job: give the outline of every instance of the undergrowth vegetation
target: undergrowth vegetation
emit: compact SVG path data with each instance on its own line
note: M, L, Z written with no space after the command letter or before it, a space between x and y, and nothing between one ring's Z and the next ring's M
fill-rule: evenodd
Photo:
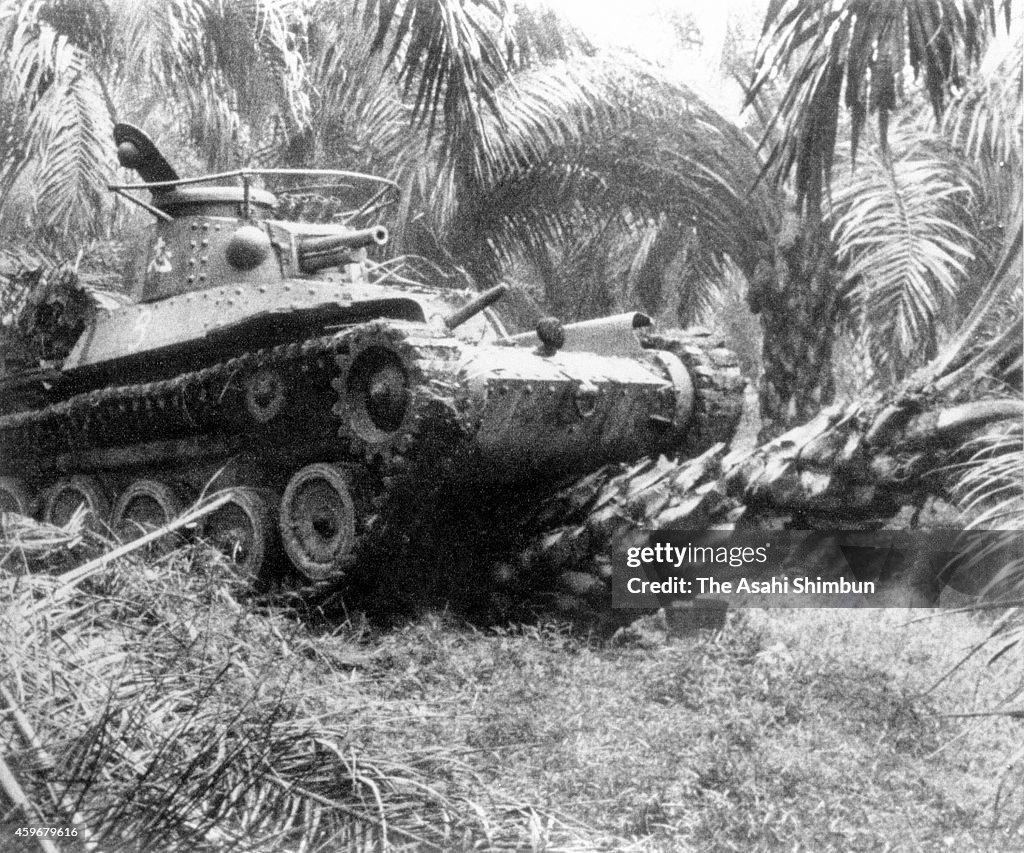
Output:
M137 555L113 561L72 586L62 576L23 573L10 559L0 573L0 674L42 747L31 749L10 720L0 723L4 756L41 812L37 825L68 826L72 815L103 850L596 850L919 850L996 851L1024 847L1023 727L1019 718L984 713L1003 702L1023 663L1019 644L991 663L976 654L943 679L992 629L988 617L949 614L908 623L907 611L753 611L733 613L724 629L644 647L618 645L559 623L480 629L446 613L426 614L386 631L355 615L340 624L314 623L252 605L222 558L196 546L146 560ZM33 849L14 845L13 824L1 824L0 850Z

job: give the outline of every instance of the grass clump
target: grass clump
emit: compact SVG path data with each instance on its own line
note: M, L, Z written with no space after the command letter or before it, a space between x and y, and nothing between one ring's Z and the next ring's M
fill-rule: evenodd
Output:
M366 695L347 685L353 667L367 664L359 631L343 625L329 636L316 636L302 624L273 613L258 613L238 603L239 582L225 563L202 549L175 552L149 564L129 558L113 562L70 593L61 593L60 577L0 575L0 667L51 759L43 769L27 747L7 754L20 777L36 781L32 793L48 819L58 826L76 811L103 850L184 850L445 849L504 843L506 838L563 839L571 849L575 834L559 822L472 781L452 785L469 772L456 757L440 748L423 757L373 749L352 721L367 710Z

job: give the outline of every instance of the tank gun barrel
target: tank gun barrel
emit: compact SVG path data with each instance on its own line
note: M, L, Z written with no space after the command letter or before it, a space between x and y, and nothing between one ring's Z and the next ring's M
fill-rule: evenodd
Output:
M462 307L448 315L444 321L445 327L451 330L462 324L503 297L509 289L507 284L500 284L485 291Z
M379 225L363 229L353 230L340 234L305 238L298 244L298 258L301 271L308 274L345 263L350 259L352 250L375 245L381 246L387 243L389 234L386 227Z

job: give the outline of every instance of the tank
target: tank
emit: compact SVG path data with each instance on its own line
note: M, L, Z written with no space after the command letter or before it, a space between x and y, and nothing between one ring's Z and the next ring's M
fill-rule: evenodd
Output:
M406 281L366 258L389 240L386 226L368 219L399 191L387 180L340 170L245 170L182 179L141 130L122 123L114 131L119 163L138 172L140 182L110 186L153 216L129 303L95 309L61 360L20 366L8 362L0 381L0 506L61 525L83 506L91 521L125 535L168 522L205 491L227 489L231 498L205 520L202 533L232 557L243 572L258 578L280 549L301 576L313 581L337 577L355 564L398 482L445 482L499 491L525 484L551 488L602 466L659 453L693 455L731 436L740 415L744 384L733 356L700 333L656 334L648 318L637 312L567 325L548 317L529 333L509 334L499 315L505 285L478 294ZM263 187L271 181L335 181L364 198L327 225L277 218L278 198Z

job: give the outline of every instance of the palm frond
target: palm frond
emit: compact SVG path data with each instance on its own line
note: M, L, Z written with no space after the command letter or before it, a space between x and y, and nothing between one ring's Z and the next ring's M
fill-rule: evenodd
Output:
M289 133L300 132L308 120L309 104L303 51L307 21L302 6L286 0L241 0L229 4L210 0L141 0L121 6L124 53L122 74L129 79L142 80L166 96L185 102L189 131L211 162L246 159L239 139L243 126L258 148L263 131L282 127Z
M47 6L42 0L35 0L22 4L10 0L0 5L0 56L3 60L3 72L0 83L7 98L31 109L52 81L62 53L66 51L68 40L51 27L40 23L38 19Z
M500 277L501 263L521 252L536 256L544 255L547 242L560 243L577 213L578 193L584 186L593 201L595 180L585 166L579 166L581 144L595 124L604 98L609 92L608 61L584 59L572 63L560 61L522 72L499 90L500 113L485 115L479 128L464 127L446 146L435 148L437 166L426 175L418 168L409 169L427 186L421 197L427 204L430 222L421 224L454 255L464 256L469 272L483 283ZM591 211L595 220L605 217L605 209Z
M4 100L10 105L7 131L13 143L0 164L0 199L30 167L38 177L32 188L43 226L59 236L79 227L86 234L95 233L96 213L103 201L105 185L110 173L109 141L111 128L110 104L91 57L78 43L48 24L47 13L54 17L53 8L36 2L0 9L0 38L8 50L0 74Z
M952 103L943 123L944 128L955 142L972 158L984 157L1011 165L1021 163L1022 149L1022 94L1024 86L1024 32L1019 30L1013 33L1001 34L992 40L976 74L961 95Z
M647 221L640 229L630 228L618 239L635 248L630 259L623 290L629 297L632 304L638 304L647 312L657 314L672 304L676 320L687 327L708 320L720 298L721 270L719 264L708 264L709 258L700 252L695 228L672 219L663 214L657 220Z
M933 338L942 309L954 300L967 273L974 244L974 194L971 182L953 158L942 155L941 147L921 139L908 139L902 132L889 157L876 148L834 191L831 204L831 237L851 298L860 305L877 359L886 362L892 355L897 367L922 351L922 343Z
M657 263L658 259L657 249L659 242L664 243L663 233L664 217L658 221L642 223L633 233L635 250L629 262L626 278L626 288L628 292L635 293L639 296L642 304L650 310L649 306L660 300L661 294L661 265Z
M24 106L0 96L0 223L3 220L8 196L18 177L28 152L30 140L26 132L27 110Z
M110 154L113 123L101 86L91 71L87 57L76 48L68 66L37 106L29 131L38 144L38 204L42 222L48 228L60 234L96 234L96 214L106 199L105 188L113 171Z
M513 7L506 40L510 47L509 66L517 71L573 57L593 55L596 49L587 37L549 6L536 6L516 1Z
M918 381L922 383L934 382L940 387L953 387L966 376L978 379L980 370L988 365L1016 357L1019 366L1021 348L1020 327L1024 303L1022 299L1022 244L1024 240L1024 220L1019 204L1012 224L1007 230L1007 237L1002 255L993 273L971 311L938 356L929 364L927 370Z
M589 216L591 222L598 214L595 206L585 211L580 209L576 200L579 196L597 197L596 189L587 193L586 186L599 187L599 180L585 170L561 163L550 163L513 173L484 192L462 199L450 227L436 232L445 235L446 250L458 256L473 278L484 286L500 279L503 266L521 253L532 259L547 258L549 249L561 245L588 227L583 224Z
M755 61L755 72L749 95L752 100L770 82L794 67L766 137L774 135L778 141L771 148L767 166L779 180L786 180L794 172L798 202L817 210L830 179L838 131L841 99L851 116L850 134L853 159L868 115L877 114L881 146L886 147L889 116L904 98L904 68L907 62L921 84L938 118L951 91L963 84L964 74L979 61L988 36L996 30L997 0L865 0L855 3L832 0L781 0L770 5Z
M40 22L47 25L60 35L66 37L77 47L95 57L105 55L111 50L115 32L112 10L107 0L74 0L74 2L49 2L40 7L38 18Z
M617 313L627 308L626 295L618 284L612 264L613 248L615 244L616 230L612 222L596 223L588 233L572 233L571 238L564 241L562 251L552 254L551 267L544 276L546 307L558 316L570 320L583 319Z
M485 117L482 127L482 145L472 147L472 139L461 146L473 162L453 162L450 167L454 169L470 168L479 179L486 181L497 175L507 174L529 163L543 162L582 142L600 122L610 125L613 115L623 111L616 108L618 81L612 58L606 56L557 61L519 73L499 91L500 109L495 115Z
M500 34L508 10L505 0L373 0L367 0L362 12L364 25L373 31L371 51L386 51L388 66L397 65L399 79L408 94L413 93L413 112L416 119L425 122L432 133L439 117L443 119L446 139L466 125L479 129L485 108L497 113L496 89L508 76L507 48Z
M1024 518L1024 480L1021 475L1024 465L1024 428L1020 422L1005 422L990 428L967 443L963 449L969 456L965 461L950 467L951 493L963 515L965 527L969 530L1000 531L985 536L965 537L965 570L980 574L981 603L1020 600L1024 595L1024 562L1019 545L1019 532ZM1017 613L1008 632L1010 645L1020 643L1024 637L1024 626ZM994 630L988 639L991 644L1000 632ZM1003 399L1019 402L1019 393ZM1005 649L1007 635L1000 638ZM1021 685L1012 685L1016 691L1021 691Z
M1021 111L1024 98L1024 34L1020 30L993 39L977 73L962 94L951 105L943 121L943 130L964 155L986 173L982 184L992 211L993 225L998 227L1006 224L1021 196L1022 174L1024 167L1024 116Z
M715 316L722 307L727 285L736 279L743 280L742 275L737 275L735 266L728 259L723 263L717 263L713 266L702 263L705 259L698 253L692 253L688 250L684 257L679 274L679 281L675 295L675 322L684 327L711 324Z
M1024 470L1024 448L1021 424L1015 424L1004 430L993 431L973 440L965 449L971 454L969 459L954 469L956 475L953 495L961 508L969 516L971 529L1016 529L1024 516L1024 482L1020 473Z
M327 4L324 9L317 9L308 32L308 75L311 93L311 112L305 135L296 139L298 146L285 157L293 165L312 165L327 162L346 163L348 168L372 172L394 178L404 163L423 159L426 150L422 134L412 127L410 107L402 101L400 91L388 78L383 59L371 53L363 35L357 28L345 28L330 20L333 4Z
M627 229L640 222L665 220L666 233L686 234L690 261L704 272L718 269L727 256L744 269L753 268L770 230L774 198L770 189L756 183L761 165L746 137L683 86L668 84L644 64L615 55L599 55L565 63L557 62L519 74L503 92L500 117L485 120L489 156L481 172L468 165L447 167L452 181L459 181L460 204L450 232L457 235L461 250L472 245L470 271L486 280L498 274L501 260L524 254L529 257L617 222ZM666 263L677 252L659 253L659 262Z
M236 2L208 4L204 36L209 64L221 70L238 102L240 111L252 125L273 116L281 118L287 128L302 128L308 117L309 97L306 85L305 57L302 49L307 19L298 4L276 0L236 0Z

